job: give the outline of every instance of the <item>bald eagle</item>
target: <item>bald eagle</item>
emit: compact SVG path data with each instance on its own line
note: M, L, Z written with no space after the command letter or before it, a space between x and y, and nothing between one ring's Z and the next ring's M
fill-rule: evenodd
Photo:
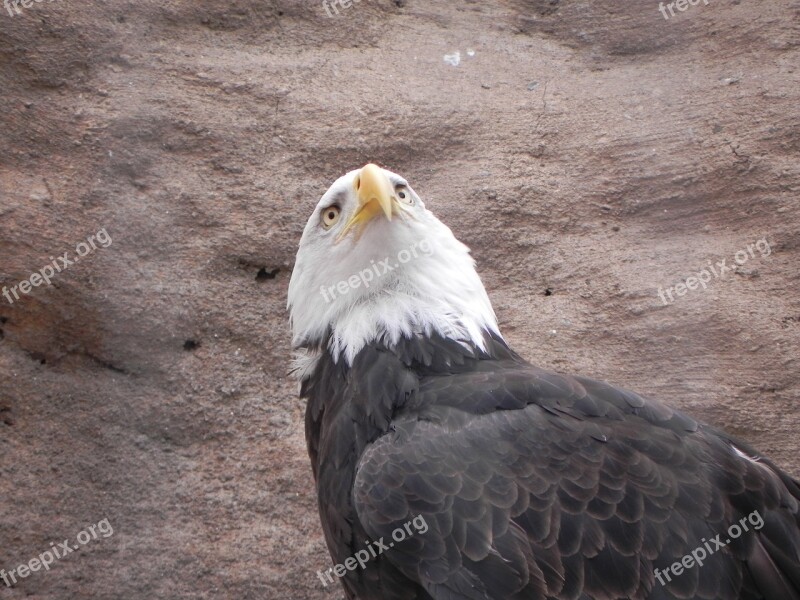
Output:
M549 372L530 365L507 346L469 251L428 209L403 177L370 163L339 178L321 198L303 232L289 288L288 303L302 399L307 399L306 435L323 531L335 567L317 573L323 581L340 581L349 600L439 600L638 599L779 600L800 599L800 484L748 445L659 402L592 379Z

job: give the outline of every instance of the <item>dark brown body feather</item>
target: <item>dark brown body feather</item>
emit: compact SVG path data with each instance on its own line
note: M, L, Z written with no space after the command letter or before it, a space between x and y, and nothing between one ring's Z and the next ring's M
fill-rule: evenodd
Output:
M800 600L800 486L750 447L661 404L599 382L542 371L525 363L500 340L489 336L486 353L441 338L406 340L393 349L375 345L365 348L349 368L325 354L301 390L307 400L306 433L318 494L323 529L334 563L341 563L376 539L390 540L393 531L421 514L430 529L395 545L342 579L348 597L360 600L460 600L617 599ZM763 520L763 528L751 529L708 556L703 567L695 566L661 585L653 570L667 568L719 534L724 543L729 527L756 511ZM734 447L757 460L748 460L735 453Z

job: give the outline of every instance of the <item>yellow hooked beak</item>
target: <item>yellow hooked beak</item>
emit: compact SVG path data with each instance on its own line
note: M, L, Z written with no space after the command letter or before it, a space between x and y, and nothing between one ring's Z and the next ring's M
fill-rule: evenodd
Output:
M397 202L394 186L381 168L371 163L363 167L355 179L354 183L358 201L358 207L337 238L337 241L342 239L351 229L357 226L361 229L368 222L382 213L386 216L387 220L391 221L394 206Z

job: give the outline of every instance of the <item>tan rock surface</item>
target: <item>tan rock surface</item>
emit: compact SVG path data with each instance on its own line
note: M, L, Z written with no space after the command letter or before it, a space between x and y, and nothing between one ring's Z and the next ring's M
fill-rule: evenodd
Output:
M8 590L0 583L1 598L167 598L303 599L342 598L340 589L324 588L313 573L330 565L321 535L303 436L303 408L290 379L286 292L299 235L315 202L336 176L372 160L406 175L433 211L472 247L509 343L537 365L606 379L667 401L748 440L798 476L800 319L800 6L796 0L710 0L665 21L656 2L362 0L329 19L320 1L265 0L133 2L59 0L0 15L0 286L12 287L103 228L112 239L12 304L0 296L0 564L7 571L107 517L115 534L94 541ZM664 306L657 289L672 286L766 237L771 255L755 254L734 271Z

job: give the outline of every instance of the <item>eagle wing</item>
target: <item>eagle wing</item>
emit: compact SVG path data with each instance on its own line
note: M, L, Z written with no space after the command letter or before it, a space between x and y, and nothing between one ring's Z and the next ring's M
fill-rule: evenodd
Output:
M385 558L436 600L497 600L646 598L655 599L692 598L715 600L754 599L800 599L800 538L798 534L800 489L795 481L747 446L664 405L596 381L559 375L520 364L493 362L469 372L422 378L417 394L393 420L391 431L368 446L358 464L352 494L361 527L375 540L384 539ZM676 570L668 570L687 556L694 556L694 565ZM667 569L660 583L654 569Z

